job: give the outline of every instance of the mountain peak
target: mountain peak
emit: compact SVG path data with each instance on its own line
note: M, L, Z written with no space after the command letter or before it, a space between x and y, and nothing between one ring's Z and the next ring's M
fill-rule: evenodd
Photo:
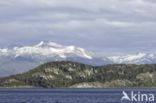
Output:
M63 46L54 42L49 42L41 41L41 42L35 45L35 47L50 47L59 48L63 47Z
M86 59L92 59L92 53L82 48L71 45L72 46L65 46L58 44L54 42L49 42L41 41L41 42L35 45L31 46L14 47L9 49L0 49L1 56L2 55L11 55L11 56L16 58L19 57L26 57L31 56L29 57L35 58L36 56L40 57L41 55L44 59L44 57L49 58L65 59L68 58L76 58L78 57Z
M44 41L42 41L36 45L34 46L38 47L43 46L45 44Z
M108 58L114 62L114 63L121 64L121 63L126 64L150 64L155 63L156 59L156 58L155 54L151 54L139 52L136 52L138 53L125 55L119 56L113 56Z
M46 42L42 41L38 44L34 46L38 48L40 47L40 50L42 47L42 50L46 49L46 51L44 51L51 55L53 54L57 54L61 57L65 58L67 53L67 56L69 54L73 54L78 56L81 57L89 59L92 59L92 55L90 54L93 54L84 49L79 47L77 47L73 45L68 46L64 46L54 42Z

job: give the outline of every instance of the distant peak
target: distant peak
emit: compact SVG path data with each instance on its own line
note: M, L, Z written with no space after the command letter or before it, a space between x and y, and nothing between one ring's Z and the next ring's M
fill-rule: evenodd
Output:
M59 48L63 47L63 46L57 43L53 42L49 42L41 41L41 42L34 46L37 47L54 47Z
M34 46L38 47L43 46L45 44L44 41L42 41L36 45Z
M32 46L13 47L13 48L8 50L4 49L0 49L0 54L4 54L9 53L11 55L16 56L14 57L23 56L34 56L39 55L47 57L48 56L53 57L57 57L57 56L66 59L64 58L79 57L90 59L92 59L93 53L84 49L73 45L67 46L61 45L57 43L53 42L48 42L42 41L37 44Z

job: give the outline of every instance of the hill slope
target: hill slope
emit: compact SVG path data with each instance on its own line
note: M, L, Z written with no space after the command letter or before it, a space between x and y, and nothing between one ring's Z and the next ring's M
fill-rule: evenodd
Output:
M52 88L65 87L84 88L88 87L92 88L115 87L156 87L156 65L152 64L138 65L129 64L125 65L121 64L115 65L111 65L101 66L97 67L78 63L65 61L61 61L63 62L50 62L42 65L30 71L25 73L3 78L0 79L0 86L3 87L37 87Z

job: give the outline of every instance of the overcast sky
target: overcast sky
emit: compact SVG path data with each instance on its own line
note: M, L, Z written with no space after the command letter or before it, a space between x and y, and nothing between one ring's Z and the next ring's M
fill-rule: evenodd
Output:
M99 53L106 54L110 54L143 52L156 52L156 0L0 0L0 46L4 47L12 45L28 45L37 43L42 40L47 41L51 41L67 45L74 45L82 47Z

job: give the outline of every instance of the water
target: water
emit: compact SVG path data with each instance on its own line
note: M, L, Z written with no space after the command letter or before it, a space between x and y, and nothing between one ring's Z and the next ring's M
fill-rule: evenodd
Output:
M122 91L127 91L125 92L129 93L133 90L134 91L140 91L146 93L151 93L156 94L156 89L0 89L0 103L134 103L136 102L125 101L121 101L122 95L123 97ZM143 102L138 102L141 103L145 103ZM151 102L154 103L156 102Z

